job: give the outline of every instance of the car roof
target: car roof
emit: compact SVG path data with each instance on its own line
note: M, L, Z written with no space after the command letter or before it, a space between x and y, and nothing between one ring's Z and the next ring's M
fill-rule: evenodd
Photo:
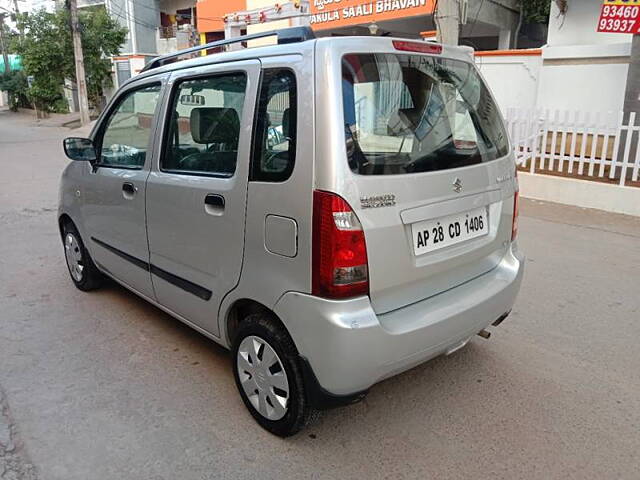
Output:
M201 66L286 55L297 54L302 54L313 50L317 44L325 48L336 46L347 47L351 44L356 45L366 40L368 49L368 53L375 52L377 48L381 50L387 50L392 47L394 41L415 42L421 44L428 43L435 46L442 47L442 52L438 57L458 59L468 62L472 59L473 48L464 46L453 46L404 38L392 37L349 36L341 37L325 37L290 43L261 46L217 53L174 62L145 71L127 81L125 85L142 79L164 74L174 71ZM403 54L421 54L417 52L398 51Z

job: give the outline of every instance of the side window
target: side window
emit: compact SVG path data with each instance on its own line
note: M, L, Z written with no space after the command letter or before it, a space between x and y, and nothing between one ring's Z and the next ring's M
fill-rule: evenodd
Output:
M145 162L148 145L153 124L154 114L161 88L158 84L126 93L121 99L106 121L101 142L100 165L119 168L142 168Z
M235 172L243 106L245 98L247 81L246 75L242 73L234 73L187 80L178 84L173 93L171 112L163 157L160 166L163 171L179 173L204 174L223 176L232 176Z
M297 118L297 105L296 78L292 71L284 69L268 69L263 72L262 84L256 114L256 128L254 132L254 143L252 163L252 180L277 182L286 180L291 174L295 163Z

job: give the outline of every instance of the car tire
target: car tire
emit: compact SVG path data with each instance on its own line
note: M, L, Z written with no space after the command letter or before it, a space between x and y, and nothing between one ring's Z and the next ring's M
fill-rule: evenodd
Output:
M302 370L300 366L298 352L292 339L282 325L270 315L262 313L248 315L241 323L235 336L232 348L232 357L234 377L239 392L245 405L253 417L265 429L276 436L285 437L293 435L315 420L319 416L319 412L311 407L305 393Z
M63 225L62 234L63 245L66 262L71 279L76 287L83 291L90 291L98 288L103 285L104 277L95 265L89 253L85 247L81 237L77 229L72 222L67 222Z

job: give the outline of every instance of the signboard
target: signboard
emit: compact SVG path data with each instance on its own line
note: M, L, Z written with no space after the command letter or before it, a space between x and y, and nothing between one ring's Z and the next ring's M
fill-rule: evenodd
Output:
M634 34L640 33L640 0L605 0L603 3L597 29L598 32Z
M310 0L311 6L310 24L315 29L337 28L355 25L365 25L386 20L399 19L417 15L431 15L434 8L434 0Z

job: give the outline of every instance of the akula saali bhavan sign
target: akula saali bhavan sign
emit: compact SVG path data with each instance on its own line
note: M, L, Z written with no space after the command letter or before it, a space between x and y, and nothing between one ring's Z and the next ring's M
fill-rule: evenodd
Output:
M319 29L336 28L361 24L365 25L373 22L419 15L429 15L433 12L434 0L312 0L310 22L312 27Z

